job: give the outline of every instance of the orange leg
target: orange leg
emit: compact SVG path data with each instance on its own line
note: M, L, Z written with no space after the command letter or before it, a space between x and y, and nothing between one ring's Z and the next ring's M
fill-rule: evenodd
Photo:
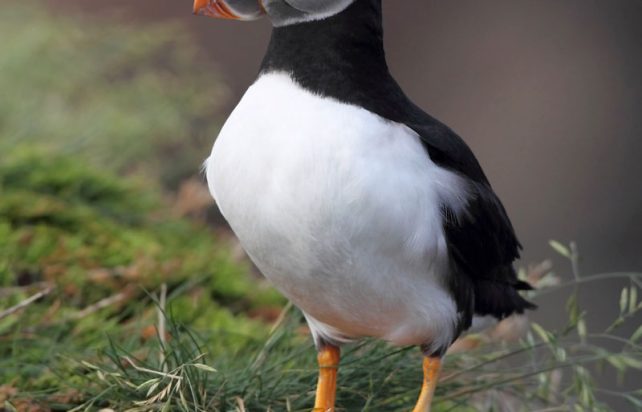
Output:
M441 359L436 357L424 357L423 364L423 368L424 376L423 383L419 397L413 412L431 412L431 405L438 378L441 366Z
M332 345L326 345L320 349L318 355L319 375L316 393L316 397L313 412L335 412L336 387L338 367L340 359L340 349Z

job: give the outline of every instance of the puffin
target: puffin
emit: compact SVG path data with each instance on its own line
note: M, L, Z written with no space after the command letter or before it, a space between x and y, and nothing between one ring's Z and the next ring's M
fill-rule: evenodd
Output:
M443 357L451 344L463 333L488 326L494 322L536 307L519 293L533 288L518 278L513 265L522 249L507 213L470 148L453 130L421 109L407 97L389 71L384 50L381 0L194 0L194 14L237 20L253 20L267 15L272 25L271 38L257 77L223 125L204 166L209 190L244 250L263 275L304 314L318 353L319 373L313 412L334 411L341 345L369 336L397 346L417 345L423 354L423 380L414 412L430 412Z

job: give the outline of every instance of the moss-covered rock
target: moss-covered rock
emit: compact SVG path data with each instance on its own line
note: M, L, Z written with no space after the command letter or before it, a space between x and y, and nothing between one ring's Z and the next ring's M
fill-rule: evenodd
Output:
M0 290L11 290L0 298L0 311L18 303L46 285L53 285L54 291L44 299L31 305L18 314L0 320L0 382L12 381L22 390L50 389L42 385L66 367L61 355L82 352L91 357L90 353L108 347L110 339L127 347L138 348L147 353L145 341L155 334L158 321L157 308L150 294L157 293L161 284L169 285L166 313L173 323L185 325L205 333L215 333L220 336L207 352L214 354L243 346L248 340L263 339L269 327L261 321L248 319L245 310L279 306L282 298L250 271L246 263L231 260L228 245L217 240L210 230L191 221L174 217L163 204L158 193L143 184L99 170L73 157L52 155L32 150L17 150L0 162Z
M233 308L246 308L280 301L275 292L261 285L261 281L252 276L245 264L232 261L227 246L216 240L210 231L193 222L173 217L163 205L157 193L134 182L94 168L72 157L47 155L34 151L21 151L11 154L0 166L0 285L10 286L41 281L53 282L74 296L74 300L79 308L110 292L117 291L132 282L147 290L155 290L161 282L173 287L200 279L209 299L213 298Z

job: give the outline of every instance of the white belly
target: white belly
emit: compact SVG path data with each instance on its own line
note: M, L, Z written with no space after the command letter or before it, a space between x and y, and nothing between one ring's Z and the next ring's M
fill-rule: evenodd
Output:
M457 317L455 305L442 285L447 268L446 248L442 225L441 206L445 203L460 211L465 203L465 186L462 179L436 165L430 160L414 132L402 125L387 121L363 109L314 95L300 88L286 74L269 74L261 77L247 92L222 129L206 167L209 186L222 212L251 258L266 277L305 313L315 335L337 340L365 336L374 336L398 344L445 343L451 338Z

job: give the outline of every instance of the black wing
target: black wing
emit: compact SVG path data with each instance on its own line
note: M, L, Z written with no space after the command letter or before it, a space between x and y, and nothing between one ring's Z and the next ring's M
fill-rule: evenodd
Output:
M450 256L452 276L450 287L461 311L466 315L459 328L463 330L469 326L472 313L480 315L492 315L501 319L513 313L521 313L536 306L522 298L518 291L532 289L527 283L519 280L512 264L518 258L521 247L511 223L501 202L492 189L482 169L471 150L459 136L447 127L423 112L417 113L415 106L414 121L406 124L418 134L431 159L440 166L457 173L469 180L472 194L466 209L467 213L457 216L444 205L444 228Z

